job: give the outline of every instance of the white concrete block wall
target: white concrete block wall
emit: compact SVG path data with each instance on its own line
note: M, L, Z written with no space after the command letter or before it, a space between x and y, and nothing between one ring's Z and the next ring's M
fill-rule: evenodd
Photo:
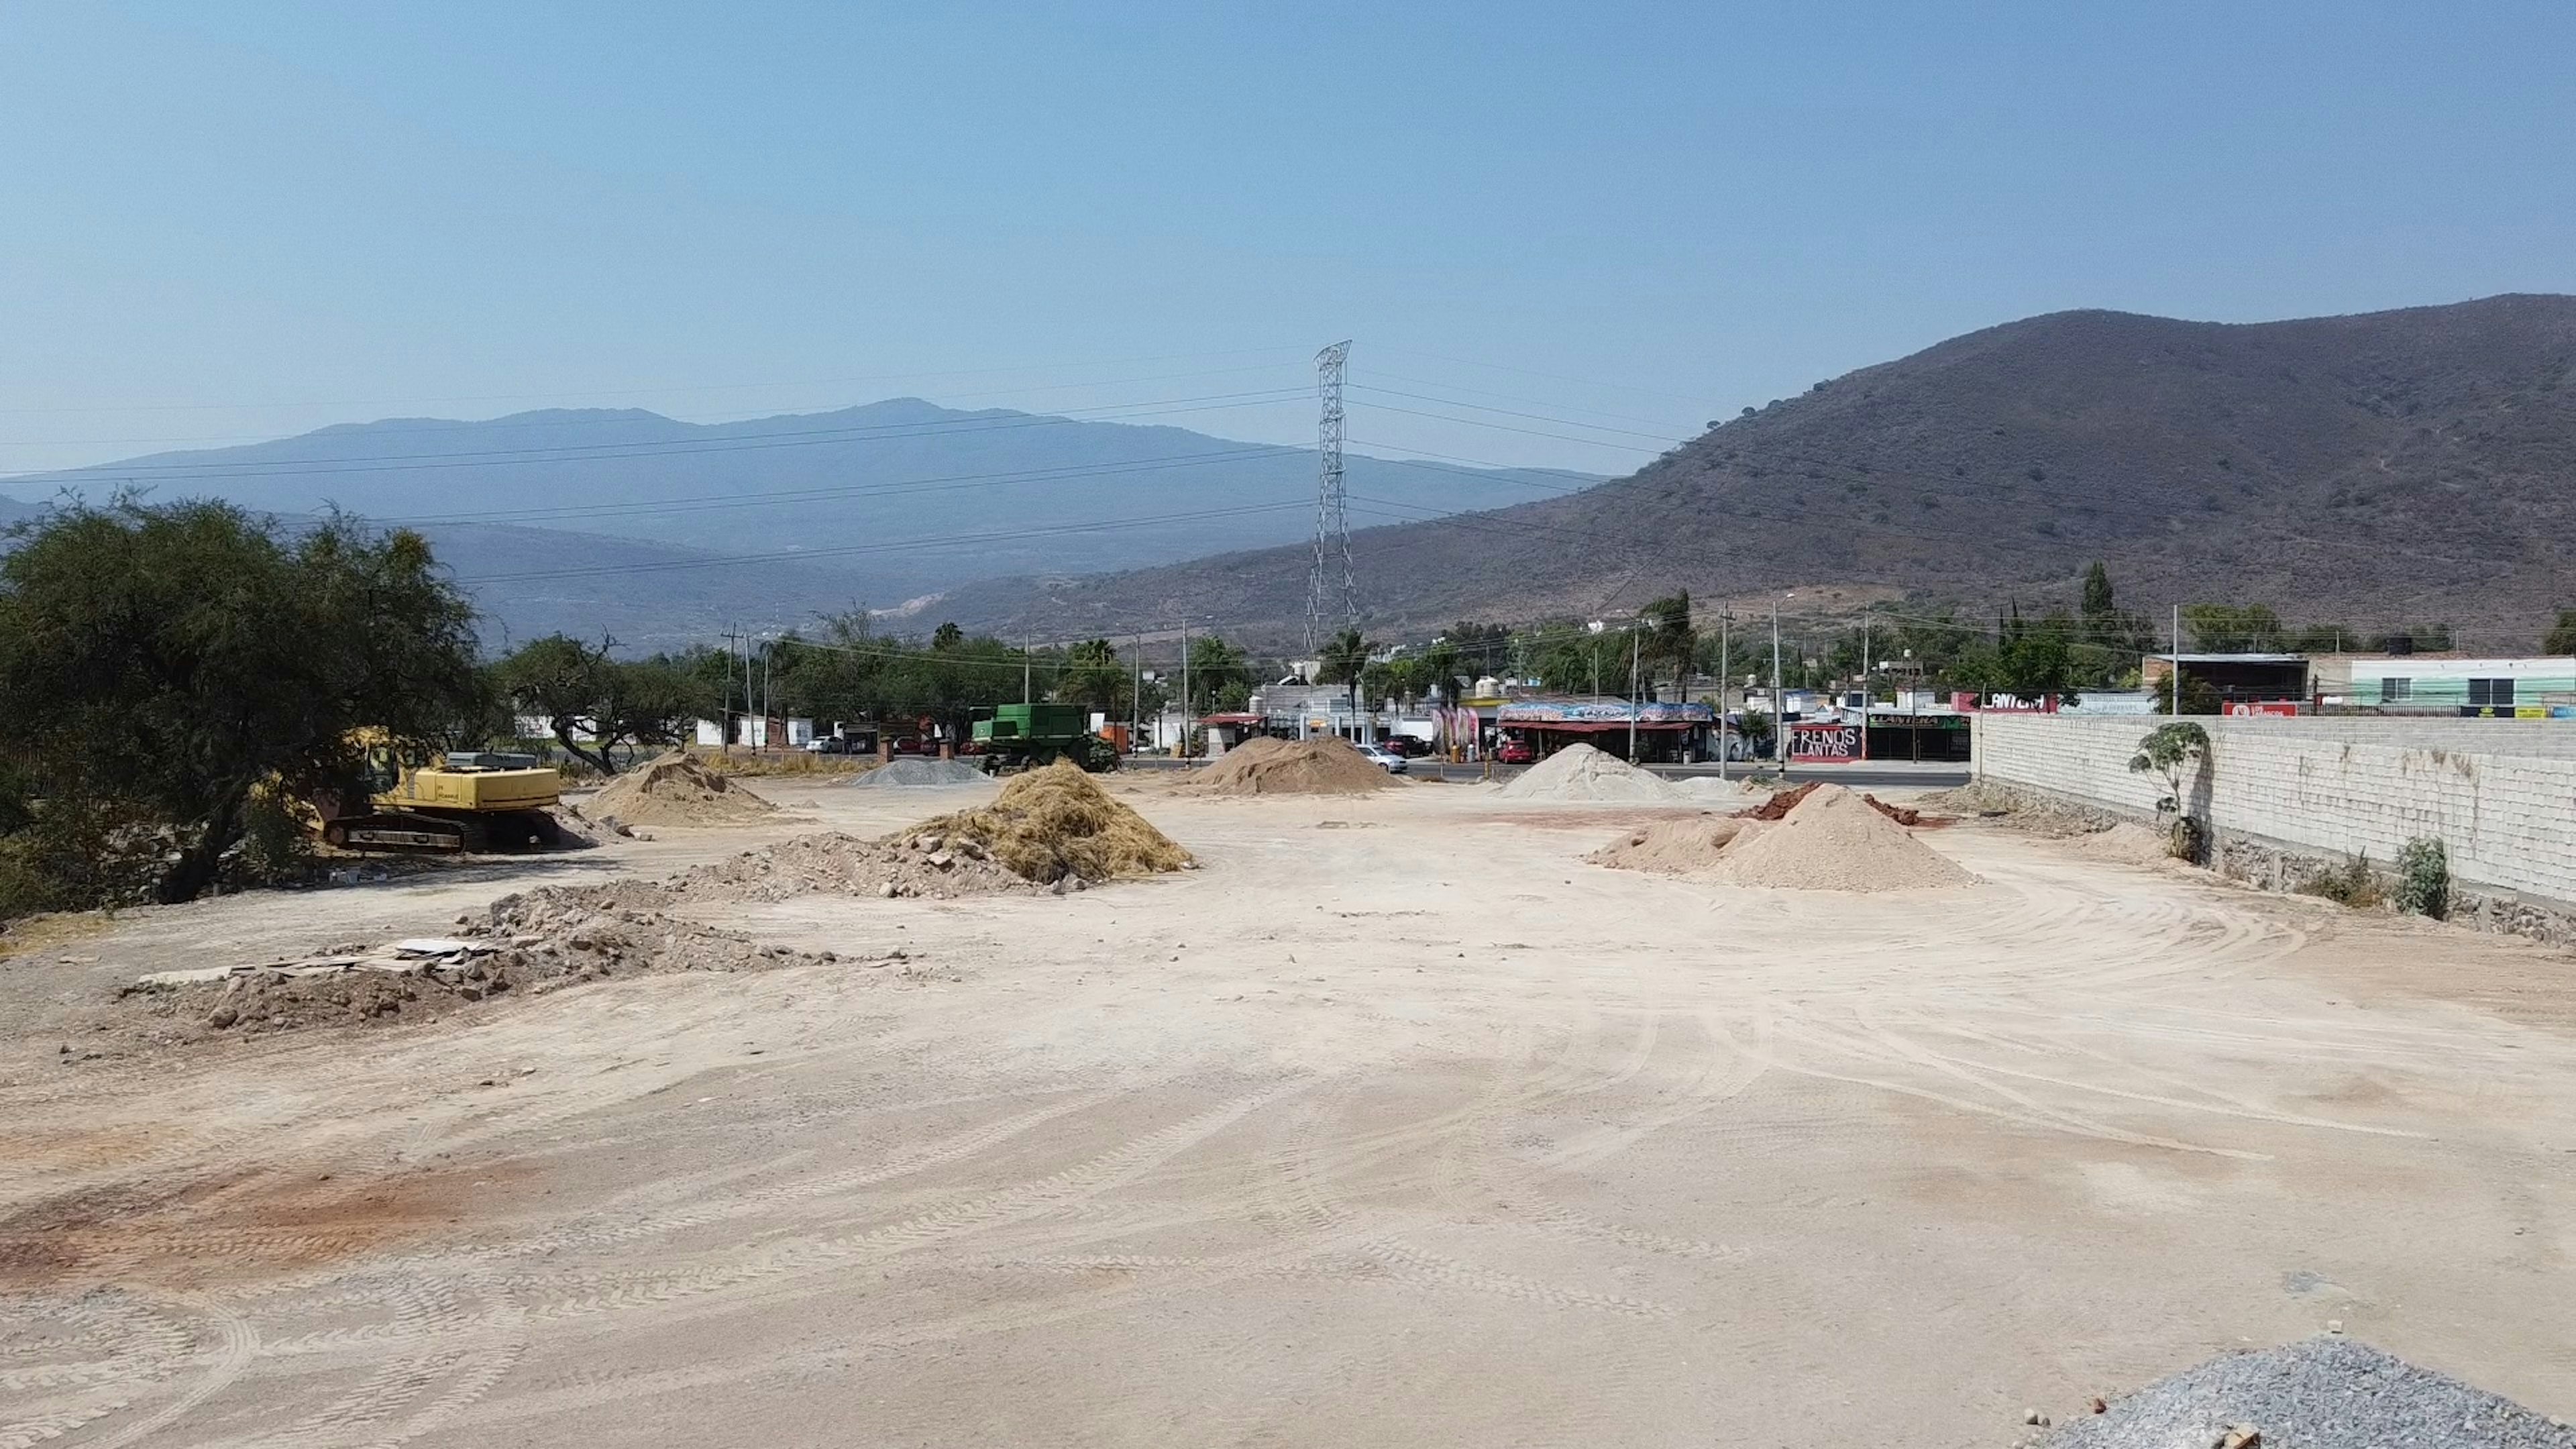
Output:
M2309 718L2200 721L2212 737L2207 813L2213 827L2285 845L2369 856L2385 865L2410 838L2432 834L2444 840L2454 876L2467 883L2576 903L2576 722ZM1972 766L1978 778L2039 789L2125 811L2150 814L2163 787L2159 775L2130 773L2128 763L2154 719L1979 715L1972 734Z

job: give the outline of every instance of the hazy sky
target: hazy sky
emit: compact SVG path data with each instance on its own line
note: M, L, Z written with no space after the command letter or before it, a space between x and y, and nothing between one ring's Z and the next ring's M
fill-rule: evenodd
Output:
M1656 441L1457 407L1457 401L1664 436L1971 328L2077 305L2240 321L2576 288L2576 5L2100 5L1124 5L102 4L0 2L0 472L391 415L487 416L541 406L641 406L699 420L821 408L909 392L968 407L1190 406L1170 422L1260 440L1311 438L1312 399L1243 402L1232 394L1304 387L1315 346L1355 337L1353 382L1451 402L1353 393L1352 437L1476 459L1627 471Z

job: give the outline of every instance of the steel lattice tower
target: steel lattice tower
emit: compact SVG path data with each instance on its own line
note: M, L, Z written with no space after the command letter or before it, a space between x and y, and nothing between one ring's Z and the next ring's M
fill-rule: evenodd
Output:
M1317 353L1320 411L1318 441L1319 471L1318 503L1305 637L1308 651L1319 651L1333 631L1358 624L1355 578L1351 561L1343 455L1344 429L1343 381L1350 340L1343 340ZM1331 598L1337 553L1340 601L1337 610Z

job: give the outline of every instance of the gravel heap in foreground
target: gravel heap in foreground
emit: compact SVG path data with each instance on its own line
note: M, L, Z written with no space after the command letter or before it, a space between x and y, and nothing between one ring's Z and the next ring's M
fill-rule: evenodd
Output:
M1584 743L1564 748L1503 785L1496 793L1497 798L1566 802L1661 804L1691 803L1700 797L1688 794L1651 773Z
M2265 1351L2226 1354L2168 1377L2112 1404L2104 1414L2080 1418L2041 1441L2046 1449L2214 1449L2233 1428L2257 1431L2261 1449L2576 1449L2576 1433L2503 1398L2349 1339L2320 1336Z

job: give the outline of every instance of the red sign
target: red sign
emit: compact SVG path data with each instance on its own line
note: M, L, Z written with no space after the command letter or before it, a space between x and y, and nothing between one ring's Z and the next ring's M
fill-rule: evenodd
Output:
M1962 712L2006 712L2057 713L2060 701L2055 694L2026 698L2002 692L1979 693L1970 691L1957 691L1952 694L1952 708Z
M2223 709L2228 717L2296 717L2300 712L2300 705L2291 701L2269 701L2265 702L2228 702Z
M1855 724L1825 723L1821 724L1794 724L1790 726L1790 752L1792 760L1822 762L1859 760L1862 756L1861 726Z

